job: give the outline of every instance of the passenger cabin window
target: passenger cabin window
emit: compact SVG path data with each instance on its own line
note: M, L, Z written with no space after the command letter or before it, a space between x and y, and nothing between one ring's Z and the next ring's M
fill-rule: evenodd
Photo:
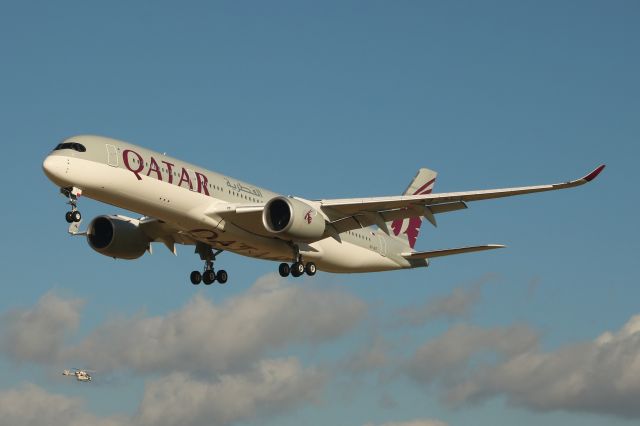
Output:
M77 143L72 142L68 142L66 143L62 143L58 145L54 148L54 152L56 150L71 149L80 152L86 152L86 149L84 145Z

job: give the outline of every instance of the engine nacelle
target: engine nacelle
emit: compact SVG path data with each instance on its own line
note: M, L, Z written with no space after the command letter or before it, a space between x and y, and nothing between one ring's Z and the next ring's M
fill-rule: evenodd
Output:
M121 216L98 216L92 220L87 231L87 240L92 249L103 255L115 258L124 259L136 259L142 256L149 246L150 242L149 238L139 229L139 223L137 220L128 218Z
M310 242L321 239L325 231L325 220L321 213L311 206L294 198L282 197L275 197L266 203L263 213L263 224L267 230L281 238Z

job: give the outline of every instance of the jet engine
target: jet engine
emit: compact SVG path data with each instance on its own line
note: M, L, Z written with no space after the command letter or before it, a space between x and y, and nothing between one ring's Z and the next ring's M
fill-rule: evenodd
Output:
M266 203L263 213L263 224L267 230L280 238L293 240L310 242L319 240L323 237L325 230L325 221L323 215L310 205L294 198L283 197L281 196L272 199Z
M136 259L142 256L149 247L150 241L148 237L139 229L139 223L136 219L127 218L123 216L98 216L92 220L87 231L87 240L92 249L103 255L115 258L124 259Z

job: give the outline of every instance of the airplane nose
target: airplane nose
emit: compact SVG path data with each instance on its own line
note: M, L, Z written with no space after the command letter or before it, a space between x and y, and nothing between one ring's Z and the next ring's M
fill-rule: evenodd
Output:
M55 161L51 156L47 156L44 161L43 164L43 170L47 176L51 178L54 172L55 168Z
M65 161L63 157L59 156L54 156L50 155L45 158L42 166L45 174L52 181L56 182L62 179L65 173Z

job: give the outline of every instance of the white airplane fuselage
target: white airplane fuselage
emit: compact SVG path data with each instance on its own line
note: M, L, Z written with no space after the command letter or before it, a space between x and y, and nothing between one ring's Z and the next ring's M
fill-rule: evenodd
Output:
M154 218L171 226L190 239L207 244L216 249L228 251L250 257L285 262L294 260L295 253L291 243L266 232L261 223L238 216L231 220L215 213L234 205L263 205L279 194L144 148L114 139L97 136L84 135L70 138L63 142L81 144L86 150L56 149L44 160L43 168L48 178L61 188L79 188L83 196ZM381 271L426 266L426 259L408 260L399 255L406 249L398 238L369 227L341 233L338 238L330 237L314 242L297 244L300 252L306 261L313 261L320 270L340 273ZM314 201L299 199L314 207Z

